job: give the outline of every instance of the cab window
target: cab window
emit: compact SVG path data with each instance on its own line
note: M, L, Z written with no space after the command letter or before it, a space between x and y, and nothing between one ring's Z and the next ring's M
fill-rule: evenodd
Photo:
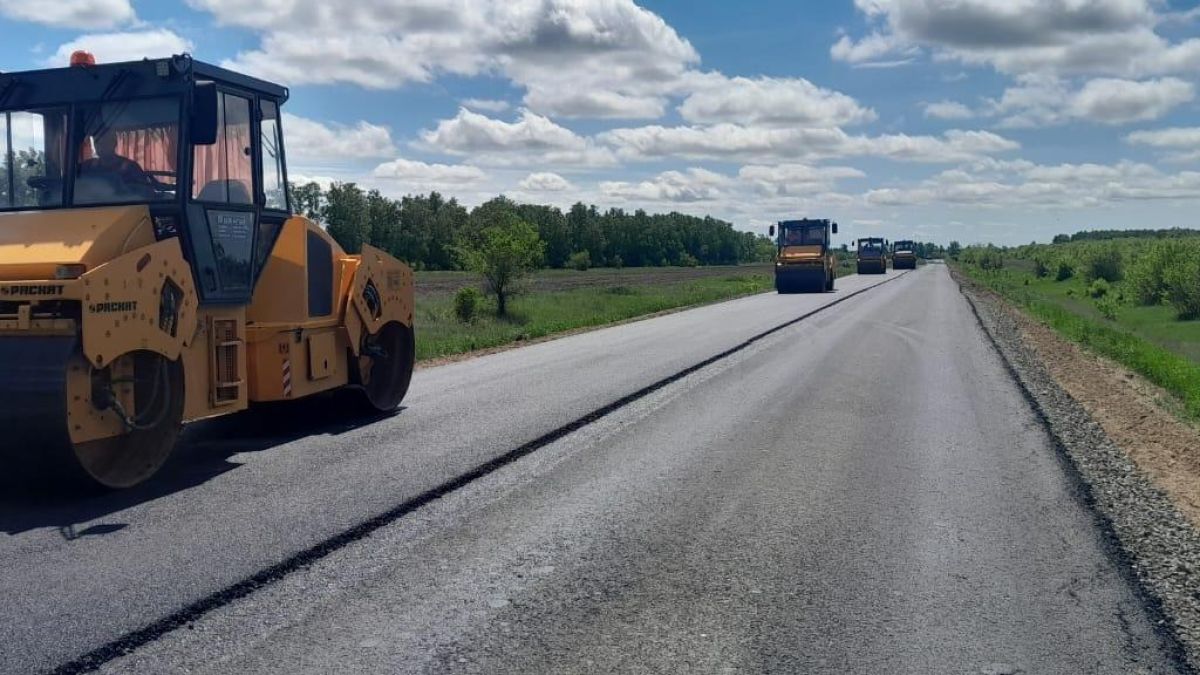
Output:
M0 113L0 201L0 209L16 209L61 206L63 198L63 169L65 162L67 115L65 107L24 111L12 111Z
M82 133L75 179L74 204L97 204L172 200L176 197L179 103L174 97L113 102L79 107L79 117Z
M253 203L253 166L251 150L251 104L248 98L220 91L218 103L218 128L216 142L210 145L195 145L194 152L192 195L194 199L204 202L249 205Z
M282 151L282 137L280 132L278 108L276 102L263 100L260 107L260 128L262 155L260 182L265 197L264 208L284 211L288 210Z

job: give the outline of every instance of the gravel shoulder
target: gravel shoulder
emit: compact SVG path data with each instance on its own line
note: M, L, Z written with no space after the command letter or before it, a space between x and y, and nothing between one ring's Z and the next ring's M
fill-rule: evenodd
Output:
M1200 533L1195 526L1200 520L1200 462L1196 455L1200 439L1196 429L1178 420L1159 404L1165 395L1129 372L1061 340L1047 328L1016 311L1002 299L956 272L952 272L982 325L1054 439L1065 462L1077 476L1084 499L1093 507L1118 556L1124 559L1153 612L1159 614L1160 625L1178 642L1183 657L1195 672L1200 666Z

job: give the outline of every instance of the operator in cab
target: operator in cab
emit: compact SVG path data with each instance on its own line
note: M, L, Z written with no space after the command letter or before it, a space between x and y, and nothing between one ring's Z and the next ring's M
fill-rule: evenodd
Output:
M149 175L138 162L117 153L118 140L117 133L110 129L92 137L95 156L81 162L78 169L79 179L76 185L76 201L80 203L101 203L123 201L139 197L151 197L153 193L153 182Z

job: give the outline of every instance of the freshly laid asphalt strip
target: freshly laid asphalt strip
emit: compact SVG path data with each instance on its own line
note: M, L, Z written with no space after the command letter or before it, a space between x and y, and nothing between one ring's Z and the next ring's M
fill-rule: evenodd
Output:
M0 646L0 672L77 671L102 662L157 635L157 622L189 614L186 609L200 602L206 610L221 604L229 588L255 589L263 573L316 548L508 454L643 389L723 353L764 332L882 282L904 282L892 275L840 278L836 293L784 296L765 294L584 334L418 372L402 413L372 423L347 419L327 398L190 426L174 463L145 487L90 499L50 499L24 492L19 485L0 484Z
M1176 673L1176 645L1158 630L1038 419L944 269L927 268L770 335L489 474L299 571L105 667L106 672L309 673L608 673Z

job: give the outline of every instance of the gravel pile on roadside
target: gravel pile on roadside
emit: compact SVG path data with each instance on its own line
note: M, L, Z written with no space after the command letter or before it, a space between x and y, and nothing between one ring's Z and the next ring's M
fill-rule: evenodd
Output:
M1200 671L1200 534L1124 452L1111 441L1088 413L1056 383L1034 352L1024 343L1019 326L998 304L1003 301L954 272L956 280L981 323L1046 426L1068 465L1080 481L1081 495L1095 511L1115 553L1129 566L1152 611L1185 653L1181 655L1194 671Z

